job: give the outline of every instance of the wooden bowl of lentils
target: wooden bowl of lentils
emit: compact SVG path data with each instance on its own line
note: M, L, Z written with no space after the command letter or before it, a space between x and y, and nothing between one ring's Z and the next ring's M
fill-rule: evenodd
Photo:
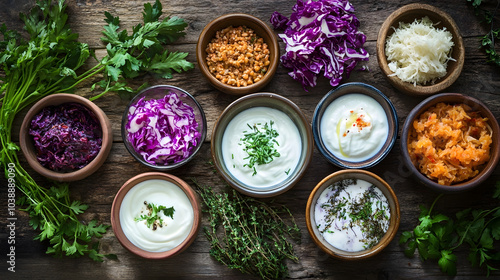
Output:
M235 95L243 95L258 91L270 82L276 71L279 63L279 45L273 30L261 20L251 15L238 13L223 15L213 20L204 28L199 37L196 51L197 59L200 70L207 80L217 89L225 93Z

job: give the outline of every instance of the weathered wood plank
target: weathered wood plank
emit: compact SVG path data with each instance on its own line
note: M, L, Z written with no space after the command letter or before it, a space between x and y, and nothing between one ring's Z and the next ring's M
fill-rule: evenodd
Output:
M417 221L420 204L430 204L437 194L418 184L401 165L399 140L385 161L370 170L385 179L394 189L400 202L402 218L399 232L394 241L379 255L371 259L353 263L334 260L326 255L312 242L305 225L305 206L310 192L321 179L340 169L328 163L315 149L314 159L301 181L289 191L274 200L289 207L301 229L302 242L294 247L301 261L289 264L290 279L439 279L444 277L435 262L423 262L417 258L407 259L397 241L403 231L412 229ZM118 243L111 230L100 240L102 253L116 253L119 261L106 260L102 263L96 263L86 258L72 259L55 259L45 254L46 244L32 240L38 232L29 227L27 213L18 211L16 234L17 278L27 278L36 273L37 278L91 278L136 279L165 277L170 278L195 279L249 279L249 277L217 263L209 254L209 244L201 230L196 240L188 250L170 260L154 261L144 260L128 252ZM118 189L130 177L150 170L134 160L125 149L120 133L121 118L128 101L112 93L95 102L109 115L113 129L114 143L110 156L100 170L90 177L71 184L71 196L91 206L80 218L87 221L93 219L109 224L111 204ZM500 115L500 68L487 64L477 38L486 31L465 1L449 0L436 1L424 0L420 2L434 5L449 13L456 21L463 35L466 48L466 59L464 69L458 81L447 90L471 95L485 102L499 121ZM194 177L202 184L214 186L219 190L225 189L223 184L211 165L210 139L215 121L224 108L237 98L219 92L209 85L196 66L193 70L168 80L147 76L133 82L137 87L144 82L151 84L171 84L182 88L193 94L204 108L208 122L208 135L198 156L194 161L171 173L189 182ZM289 0L261 1L215 0L162 0L165 14L180 16L188 21L187 35L174 45L171 49L190 52L188 59L196 63L195 50L198 36L205 25L216 16L232 12L247 12L266 21L275 9L288 16L295 1ZM410 97L400 93L388 83L378 67L375 51L376 39L379 27L390 13L408 2L400 0L353 0L361 25L368 38L366 48L371 55L368 72L355 72L347 82L358 81L372 84L386 94L396 107L401 127L410 110L424 98ZM146 0L78 0L68 1L69 21L74 31L80 33L80 41L85 42L95 49L99 58L106 53L100 40L105 10L121 18L124 28L130 29L142 20L141 11ZM299 105L310 122L317 102L332 88L325 79L320 79L318 86L307 93L287 75L287 70L280 66L273 80L262 90L281 94ZM500 178L500 169L498 166L493 175L475 191L463 194L446 195L436 210L450 214L468 207L476 208L495 205L496 201L490 200L492 187ZM0 22L19 30L18 12L27 10L32 0L3 2L0 7ZM483 279L484 271L470 267L466 259L467 251L459 251L459 273L455 279ZM5 240L6 214L4 210L0 214L0 239ZM0 188L0 209L4 209L7 197L5 188ZM77 90L79 95L90 96L90 82ZM0 260L4 261L8 247L5 242L0 242ZM26 168L41 185L49 185L48 181ZM23 111L15 121L14 140L22 120ZM208 226L207 217L203 217L203 226ZM2 268L0 278L4 277L6 270Z

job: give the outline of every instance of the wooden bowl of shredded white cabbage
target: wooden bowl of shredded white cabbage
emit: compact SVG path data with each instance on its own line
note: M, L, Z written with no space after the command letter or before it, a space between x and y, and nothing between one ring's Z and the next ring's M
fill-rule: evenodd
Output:
M440 92L452 85L458 78L463 68L465 51L461 34L454 20L447 14L434 6L423 4L410 4L400 8L392 13L381 26L377 41L377 55L379 66L392 85L402 92L410 95L427 96Z

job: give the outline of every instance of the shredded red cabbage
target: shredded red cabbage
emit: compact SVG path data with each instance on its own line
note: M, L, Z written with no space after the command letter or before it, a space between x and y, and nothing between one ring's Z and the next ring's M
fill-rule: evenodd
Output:
M201 134L197 131L198 125L195 116L193 108L186 104L173 92L169 92L164 98L147 100L143 98L139 99L137 103L129 108L128 121L126 127L128 134L128 140L135 150L138 153L143 157L146 162L156 165L166 165L180 162L189 157L201 139Z
M368 52L362 48L366 40L366 36L358 30L360 23L355 15L353 6L346 0L306 0L308 1L298 0L289 19L277 12L273 13L270 20L275 29L285 29L284 34L279 34L286 45L286 52L281 58L282 66L293 70L288 73L292 78L300 82L305 90L316 85L317 77L322 71L332 86L338 86L344 75L347 79L359 61L368 60L369 56Z
M101 149L102 141L102 130L95 114L86 107L78 103L65 103L57 106L48 106L43 109L32 119L29 134L33 137L37 158L41 165L51 170L61 172L71 172L83 168L95 158Z

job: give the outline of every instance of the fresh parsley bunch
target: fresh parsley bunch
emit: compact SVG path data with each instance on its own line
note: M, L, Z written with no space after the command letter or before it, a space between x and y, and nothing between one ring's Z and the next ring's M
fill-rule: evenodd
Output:
M126 29L120 31L120 22L119 17L112 16L109 12L105 12L106 19L105 20L108 25L104 26L102 41L107 44L107 55L94 69L103 69L105 78L92 86L93 90L97 85L105 90L94 98L98 98L108 91L134 92L127 86L126 79L134 78L145 73L150 73L158 75L162 78L172 78L173 71L180 73L194 68L193 63L189 62L185 59L189 54L185 52L171 52L166 48L167 44L173 43L186 34L182 31L187 27L187 23L183 19L176 17L167 17L160 21L162 13L162 6L159 0L157 0L153 6L149 3L144 4L143 20L143 24L138 24L133 27L132 34L129 35Z
M20 148L12 140L12 129L15 116L24 108L50 94L61 92L70 92L79 84L100 73L104 73L103 79L95 85L103 89L102 93L93 98L97 98L110 91L134 91L126 85L126 80L149 72L156 73L165 78L171 77L172 70L178 72L193 68L192 64L184 60L187 54L166 51L165 44L170 43L184 35L182 31L187 25L183 20L176 18L159 19L162 14L160 2L144 5L144 25L136 25L131 36L125 31L117 32L119 20L106 12L106 26L103 41L107 42L107 55L94 67L78 75L79 70L91 55L88 45L77 41L78 34L72 32L67 24L68 17L64 0L39 0L29 14L21 14L28 39L23 39L17 32L10 30L3 24L0 29L3 38L0 42L0 165L5 169L5 174L14 173L16 187L21 193L17 202L30 215L30 225L40 232L35 239L50 242L46 253L58 256L78 256L87 255L94 260L102 261L103 255L98 253L96 243L92 242L93 237L101 237L109 226L105 225L98 225L96 221L83 222L78 218L89 206L70 199L68 185L53 184L50 188L41 187L20 164L17 154Z
M498 270L493 264L500 262L500 252L498 249L500 245L500 206L490 209L466 209L457 213L455 219L449 217L442 214L436 214L432 213L433 208L442 195L439 195L434 201L432 205L429 209L421 205L421 212L419 218L420 224L415 227L412 231L404 231L400 239L400 244L406 244L405 255L411 258L417 249L422 260L432 259L438 260L438 264L442 271L447 273L452 276L456 274L457 270L456 266L457 258L453 251L465 244L469 245L470 249L468 259L473 266L486 267L488 277L492 271ZM497 182L495 191L493 197L500 200L500 182Z

